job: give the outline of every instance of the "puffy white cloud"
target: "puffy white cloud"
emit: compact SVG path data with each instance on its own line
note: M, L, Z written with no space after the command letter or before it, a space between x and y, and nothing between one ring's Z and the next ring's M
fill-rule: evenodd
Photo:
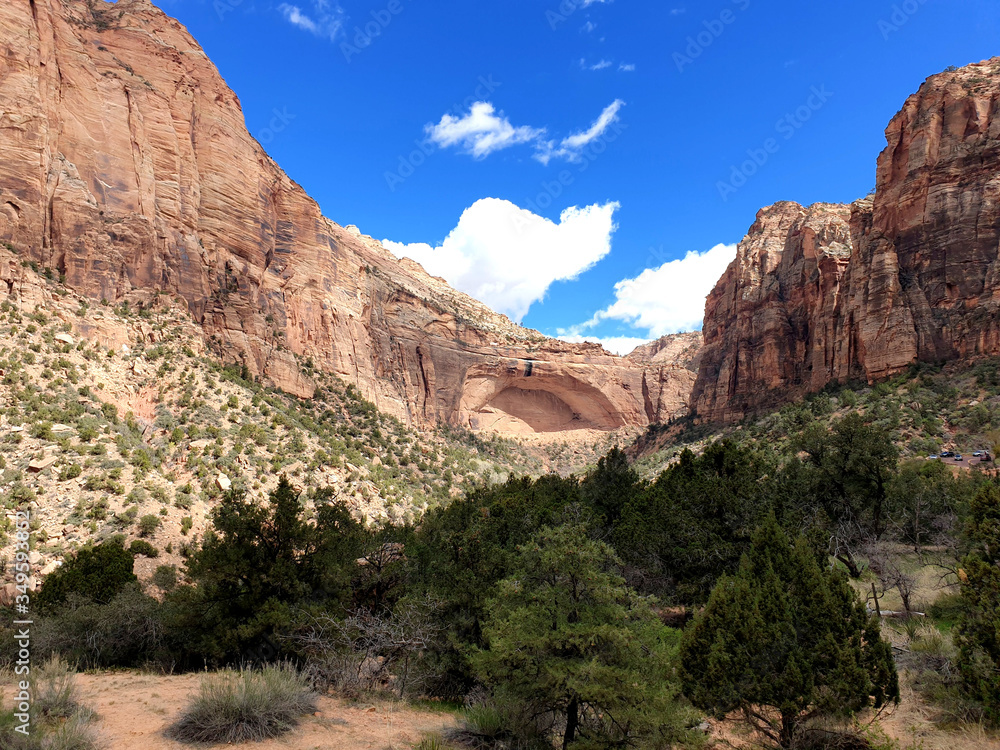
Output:
M632 63L620 63L618 70L622 72L634 72L636 69L636 65Z
M547 165L553 158L561 158L571 161L578 161L581 157L580 152L590 144L601 137L613 123L619 119L618 113L625 103L621 99L617 99L605 108L588 130L573 134L563 139L558 145L551 141L540 143L535 158L542 163Z
M590 342L600 344L610 353L624 356L634 351L637 347L647 343L651 340L650 338L630 337L623 336L619 337L613 336L609 337L574 335L565 335L558 338L571 343L577 343Z
M344 12L338 5L332 4L327 0L312 0L313 10L309 13L303 11L299 6L281 2L277 9L289 23L312 34L333 40L337 37L343 28L344 18Z
M617 320L648 331L651 340L669 334L700 329L703 321L706 298L736 255L736 245L719 244L704 253L690 252L682 259L667 262L655 269L646 269L638 277L619 281L615 286L615 302L607 308L598 312L587 322L559 332L567 337L581 336L605 320Z
M471 107L469 113L460 118L447 114L442 117L439 123L425 125L425 131L432 142L441 147L459 146L468 153L476 158L484 158L491 153L519 144L535 141L543 135L544 131L525 126L514 127L502 112L498 113L490 102L476 102Z
M384 246L398 257L409 257L422 264L430 274L444 278L453 286L519 322L533 303L542 300L553 282L573 280L607 255L611 247L611 238L617 227L613 219L618 203L567 208L556 223L505 200L488 198L480 200L464 211L456 227L438 247L423 243L405 244L384 240Z

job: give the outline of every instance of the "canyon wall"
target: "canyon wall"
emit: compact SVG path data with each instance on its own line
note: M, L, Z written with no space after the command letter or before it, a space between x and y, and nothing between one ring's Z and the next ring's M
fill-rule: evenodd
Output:
M806 208L793 203L780 203L761 211L738 251L738 255L707 300L704 328L705 345L691 404L701 420L732 422L838 380L884 378L919 362L932 362L1000 353L1000 58L933 76L905 104L886 129L887 146L878 159L875 196L847 206L820 204Z
M59 272L73 290L112 303L150 289L182 298L215 349L245 363L251 372L303 397L315 388L297 365L302 357L356 385L376 406L413 424L444 422L473 428L525 432L641 426L685 412L693 377L686 368L668 361L613 357L596 345L567 345L520 327L426 273L414 262L397 260L373 239L324 218L317 204L276 165L247 131L239 100L185 29L146 0L3 0L0 9L0 240L22 255Z

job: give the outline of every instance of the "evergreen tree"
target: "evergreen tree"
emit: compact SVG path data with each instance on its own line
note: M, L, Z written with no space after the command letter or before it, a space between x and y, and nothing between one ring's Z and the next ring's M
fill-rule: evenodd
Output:
M230 491L212 512L213 528L207 532L200 547L187 560L187 576L198 585L178 588L169 595L175 626L189 634L188 641L196 653L222 662L235 659L269 659L275 657L277 645L271 635L290 623L292 606L310 602L325 606L349 600L351 579L365 532L341 505L329 502L329 495L316 496L317 522L313 525L304 521L298 494L284 475L265 504L257 504L240 491Z
M533 726L540 734L561 736L563 750L571 748L623 747L638 743L645 747L665 746L683 735L682 711L677 701L678 687L669 680L671 660L676 651L676 633L662 625L650 607L650 601L630 590L615 572L618 562L610 546L589 539L582 525L569 525L541 530L520 548L510 576L499 584L484 630L488 646L473 659L479 677L497 693L501 705L516 705L519 715L533 717Z
M899 698L898 680L891 649L880 637L878 620L868 614L842 573L824 570L814 549L802 537L793 544L772 515L754 535L752 545L734 576L723 577L713 591L705 609L686 630L681 648L682 675L686 693L696 706L719 716L738 710L753 727L783 748L791 748L804 721L819 715L849 715L869 706L879 708Z
M970 504L969 539L973 546L971 553L964 559L960 575L962 604L961 613L955 632L955 641L959 651L958 665L966 694L981 704L987 721L994 726L1000 725L1000 486L991 484L983 487Z
M653 593L684 604L704 602L721 574L735 571L743 554L749 547L751 532L775 505L771 488L761 478L775 470L767 456L728 440L712 444L699 457L688 449L682 453L678 462L667 469L650 485L637 485L613 531L614 547L628 565L628 580L645 593Z
M624 452L616 446L605 456L600 459L596 468L587 475L581 486L581 499L588 504L603 518L609 527L617 523L623 510L636 494L640 486L639 476L630 465Z
M470 650L483 644L483 624L488 612L487 601L497 583L509 574L518 548L542 527L555 524L560 517L579 504L579 482L551 475L534 479L513 477L501 485L479 488L466 497L430 511L423 518L417 536L407 548L407 558L411 569L412 593L416 598L430 597L441 604L438 613L439 623L448 633L446 643L433 645L430 657L440 677L435 689L441 694L460 700L475 682L469 659Z
M878 540L885 532L888 525L889 488L896 474L899 454L887 430L866 423L861 415L852 413L835 423L831 432L818 423L804 431L798 440L798 448L808 454L808 462L813 470L812 494L827 517L833 532L833 554L847 567L852 577L859 578L863 571L856 559L856 551L865 543Z
M45 578L44 585L34 599L34 604L44 611L51 611L64 603L71 594L97 604L106 604L116 597L128 584L138 582L133 570L134 558L119 538L90 547L85 547Z

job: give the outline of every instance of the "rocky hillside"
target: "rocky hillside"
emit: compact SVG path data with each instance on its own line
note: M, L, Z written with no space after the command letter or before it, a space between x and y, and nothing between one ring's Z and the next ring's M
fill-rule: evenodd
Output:
M310 397L317 384L299 365L309 358L318 371L343 377L385 412L417 426L435 423L522 433L642 426L685 411L689 385L675 383L676 366L613 357L596 345L566 345L520 327L427 274L416 263L395 260L378 242L324 218L317 204L273 162L246 130L240 103L186 29L146 0L5 0L0 7L0 240L27 258L58 272L71 290L116 305L140 293L162 292L182 300L205 334L225 356L293 394Z
M304 361L302 371L316 383L312 399L301 399L252 381L246 368L222 363L183 299L158 293L114 305L91 301L69 289L54 270L0 247L0 314L0 564L13 553L12 521L16 510L31 510L37 542L31 564L42 574L52 571L72 549L119 533L141 546L136 570L145 581L159 566L181 564L185 550L201 535L223 490L235 486L261 502L284 473L308 496L316 490L330 489L359 518L375 524L417 519L427 507L448 502L474 486L505 481L510 474L583 473L618 440L629 438L621 432L590 435L586 443L559 435L514 439L451 428L414 429L374 408L354 387ZM0 586L0 607L7 600Z
M708 299L704 327L705 345L691 403L701 420L733 421L835 381L884 378L919 362L939 362L1000 352L1000 58L933 76L906 103L885 131L888 145L879 157L876 194L851 206L779 204L761 211L726 273Z

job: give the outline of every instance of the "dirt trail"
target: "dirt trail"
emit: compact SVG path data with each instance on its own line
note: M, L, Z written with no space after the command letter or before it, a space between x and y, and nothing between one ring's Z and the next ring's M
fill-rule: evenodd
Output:
M191 750L189 746L164 738L163 731L177 716L198 689L201 675L161 676L120 672L77 675L77 681L83 703L97 711L99 730L109 750ZM297 728L285 736L265 742L225 746L258 750L401 750L414 747L426 733L439 731L454 724L452 717L445 713L415 710L404 705L386 702L353 704L322 696L318 701L319 716L307 716Z

